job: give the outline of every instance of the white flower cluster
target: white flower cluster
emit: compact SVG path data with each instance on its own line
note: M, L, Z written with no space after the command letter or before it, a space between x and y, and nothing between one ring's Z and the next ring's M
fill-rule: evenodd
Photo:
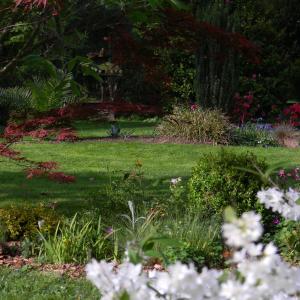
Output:
M108 263L104 261L98 262L94 260L86 266L87 278L92 281L101 292L102 295L101 300L114 300L121 299L125 292L129 297L130 300L145 299L153 299L153 292L148 288L147 283L149 279L146 274L142 272L142 265L135 265L128 262L125 262L119 266L117 273L114 269L115 267L113 263Z
M171 184L175 186L175 185L179 184L182 180L182 178L180 177L176 178L172 178L170 182Z
M223 236L226 240L226 244L237 248L241 247L245 247L259 239L263 231L260 221L261 217L253 212L245 212L240 219L234 218L231 223L227 223L223 225Z
M228 246L234 247L232 262L235 267L226 271L210 270L205 268L199 274L193 265L186 265L178 262L171 266L164 272L153 271L148 273L144 272L141 264L135 265L127 261L115 268L112 263L92 261L86 268L87 276L100 290L103 300L117 300L124 299L137 300L156 299L177 300L181 299L200 300L204 299L219 300L293 300L300 299L300 269L287 265L277 253L276 247L271 243L266 246L257 242L261 237L263 231L260 221L260 216L252 212L246 212L240 218L234 217L230 222L223 225L223 235ZM272 198L270 189L268 191L268 200L276 197L278 190L274 189L275 194ZM291 193L283 197L294 197Z
M266 207L271 209L275 212L279 213L286 219L290 220L299 221L300 219L300 205L296 204L300 197L300 193L290 188L288 191L282 191L277 188L268 188L270 189L260 191L257 195L260 202L266 206Z

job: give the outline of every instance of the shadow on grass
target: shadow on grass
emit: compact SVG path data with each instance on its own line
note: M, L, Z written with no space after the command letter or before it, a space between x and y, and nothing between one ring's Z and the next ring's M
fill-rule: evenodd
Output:
M75 183L67 184L59 184L42 178L38 178L27 180L22 172L0 172L1 181L0 186L0 207L15 205L22 205L26 204L35 205L42 203L46 205L57 201L57 210L66 215L72 215L76 212L82 210L101 209L107 206L107 202L111 201L109 198L108 187L112 187L110 193L119 192L117 184L122 182L123 174L120 172L115 172L112 174L105 172L76 173L77 179ZM142 183L142 188L135 188L142 195L141 200L151 205L151 203L162 203L169 195L169 185L170 177L162 177L154 179L148 178L143 178ZM124 200L126 206L129 199ZM115 185L110 185L110 182L115 182Z

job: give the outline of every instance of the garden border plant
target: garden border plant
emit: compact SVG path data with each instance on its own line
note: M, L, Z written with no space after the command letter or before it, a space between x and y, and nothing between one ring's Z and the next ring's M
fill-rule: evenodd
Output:
M168 138L171 140L182 142L197 143L220 144L228 144L229 140L229 132L231 125L228 118L220 111L216 109L204 109L196 105L192 105L191 107L179 106L175 106L172 113L164 117L161 123L157 128L157 132L160 136Z

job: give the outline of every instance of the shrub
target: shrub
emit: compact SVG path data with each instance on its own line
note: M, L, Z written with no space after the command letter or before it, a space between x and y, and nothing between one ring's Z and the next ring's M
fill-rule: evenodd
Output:
M175 107L172 114L165 116L157 129L158 133L162 136L177 140L186 142L201 143L227 144L228 142L230 124L226 116L217 109L205 110L194 105L192 108L180 107Z
M257 146L265 146L263 147L272 146L278 146L278 143L274 135L271 131L263 129L259 129L256 124L246 124L245 126L241 127L234 128L231 130L230 137L230 143L234 145Z
M42 232L49 233L54 231L56 227L59 222L60 218L56 212L51 209L41 206L36 207L28 206L10 206L12 207L4 208L0 209L0 220L3 225L6 228L7 238L13 240L17 240L21 239L25 237L31 237L37 234L39 227Z
M295 103L291 105L283 110L283 113L285 117L292 126L299 126L300 124L299 119L300 121L300 103Z
M145 178L142 164L138 159L132 168L127 171L116 170L112 170L108 167L107 169L108 181L106 185L97 191L91 194L91 197L94 202L101 202L101 212L103 216L111 221L112 216L111 212L113 211L115 215L121 214L128 210L128 200L139 206L151 207L156 198L154 193L149 189L155 190L154 184L149 184Z
M238 169L240 167L247 169L253 169L255 165L264 172L267 166L264 160L260 160L251 153L246 153L236 154L232 152L222 150L215 154L206 154L202 156L198 164L193 170L193 174L188 183L189 197L189 208L196 209L206 214L221 214L226 206L233 206L239 214L248 210L259 209L261 205L257 205L256 196L262 185L261 179L257 176L244 170Z

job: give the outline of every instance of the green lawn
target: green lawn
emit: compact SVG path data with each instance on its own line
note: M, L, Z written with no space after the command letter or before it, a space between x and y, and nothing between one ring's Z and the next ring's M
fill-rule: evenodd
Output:
M0 207L12 204L34 203L54 201L60 202L60 210L71 213L83 207L88 208L91 193L103 189L103 185L108 181L108 174L107 169L124 171L130 170L136 160L140 160L143 164L145 180L150 184L160 181L153 190L158 196L163 197L168 188L170 178L178 176L187 177L191 174L191 169L197 162L202 153L217 151L221 148L204 145L147 144L135 142L95 142L63 143L59 144L51 143L23 143L16 146L28 157L37 161L58 161L62 171L76 176L77 180L75 184L59 184L43 179L26 179L21 168L8 161L1 161L0 166ZM300 150L280 148L258 148L230 147L234 152L251 151L261 157L265 157L269 163L284 161L300 165ZM99 199L99 206L103 199Z
M111 124L107 122L95 121L77 121L73 123L73 124L80 138L91 139L102 137L107 137L111 128ZM156 119L145 119L144 121L134 120L131 121L123 119L119 119L117 122L121 130L120 133L126 135L130 134L136 136L151 136L154 134L154 130L157 123Z
M24 267L18 270L13 270L9 268L0 267L0 299L3 300L78 300L86 300L84 299L94 300L99 299L99 292L92 285L92 284L83 279L72 280L67 277L48 273L44 273L36 271L31 271Z
M59 202L59 210L70 215L83 208L89 208L91 204L91 195L102 191L109 178L108 169L121 173L131 169L138 159L142 162L147 186L158 198L162 198L168 190L170 178L181 176L186 179L191 173L192 168L197 162L202 153L219 151L220 147L204 145L153 144L138 142L113 142L88 140L75 143L54 143L31 141L26 141L15 146L27 157L37 161L58 161L62 171L77 176L76 184L59 184L43 179L35 179L29 180L25 178L22 168L9 161L0 159L0 208L12 204L22 204L26 203L37 204L41 202ZM300 149L227 147L237 152L251 151L261 157L265 157L270 164L280 161L289 162L300 166ZM95 122L80 121L76 123L80 137L95 138L105 136L109 124ZM130 121L120 120L121 128L134 129L137 135L151 135L154 130L155 121ZM101 209L101 201L106 201L100 196L96 203Z

